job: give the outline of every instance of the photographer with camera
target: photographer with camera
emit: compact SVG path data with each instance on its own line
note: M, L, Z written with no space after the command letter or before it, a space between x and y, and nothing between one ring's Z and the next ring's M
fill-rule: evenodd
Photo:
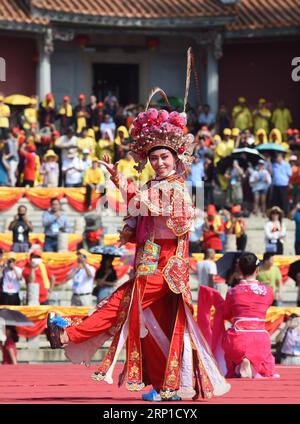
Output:
M291 211L289 216L291 220L294 220L296 225L295 238L295 253L296 255L300 255L300 202L298 202L295 208Z
M20 283L22 279L22 269L16 266L16 258L10 257L7 261L5 266L3 267L2 276L1 290L0 299L0 304L5 305L21 305L19 294L20 288Z
M32 223L28 220L27 213L27 208L23 205L19 205L17 214L14 219L9 225L8 229L13 232L13 244L11 248L12 251L17 253L28 252L30 247L29 238L29 232L33 232L33 227Z

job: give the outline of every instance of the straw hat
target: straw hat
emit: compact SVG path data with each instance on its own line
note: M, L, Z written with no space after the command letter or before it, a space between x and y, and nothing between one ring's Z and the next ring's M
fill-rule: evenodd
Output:
M50 157L55 157L55 160L58 160L58 156L57 155L54 151L55 150L49 149L44 156L45 160L46 159Z
M284 215L283 211L282 210L282 209L277 206L273 206L267 213L268 218L271 219L271 216L276 213L277 214L278 214L280 219L282 219Z

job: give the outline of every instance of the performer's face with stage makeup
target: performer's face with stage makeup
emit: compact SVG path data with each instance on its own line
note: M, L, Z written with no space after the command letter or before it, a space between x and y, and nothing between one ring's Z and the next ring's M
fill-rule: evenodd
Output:
M174 154L172 154L170 150L163 148L159 148L154 150L149 153L149 160L152 167L155 172L156 176L161 178L166 177L170 174L171 171L175 170L176 163Z

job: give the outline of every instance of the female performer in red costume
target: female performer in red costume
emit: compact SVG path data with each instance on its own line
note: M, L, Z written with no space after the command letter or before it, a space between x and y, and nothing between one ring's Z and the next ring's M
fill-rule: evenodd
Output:
M223 344L227 369L227 377L242 377L246 378L269 377L274 376L275 362L271 352L271 345L269 333L265 330L265 319L267 310L272 304L274 296L273 289L260 283L256 279L258 271L259 259L252 253L243 253L239 260L239 267L243 277L239 284L229 290L225 301L224 310L224 319L232 321L233 325L226 333Z
M189 282L188 235L194 215L194 210L182 176L184 165L192 162L193 138L192 134L184 135L183 128L186 124L186 115L152 108L138 115L133 124L131 152L138 165L137 170L141 172L148 158L155 172L155 177L140 189L122 178L107 157L103 163L111 174L111 178L127 201L128 211L124 227L120 234L121 243L136 242L135 276L98 304L95 312L77 325L70 325L63 329L60 318L51 313L48 318L49 339L53 348L64 347L66 355L74 362L88 362L99 347L111 337L113 342L98 369L93 375L93 379L112 383L113 370L122 348L126 343L126 362L119 380L119 385L125 378L127 390L138 391L151 383L154 389L148 394L142 396L144 400L175 400L181 398L196 398L199 394L204 398L222 395L230 389L219 368L193 317L193 308ZM165 93L158 88L154 94L159 91L166 100Z

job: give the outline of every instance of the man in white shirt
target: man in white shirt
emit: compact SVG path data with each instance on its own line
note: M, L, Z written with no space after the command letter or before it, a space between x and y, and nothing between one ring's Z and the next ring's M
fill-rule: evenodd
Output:
M67 158L63 162L62 171L65 176L65 187L82 187L83 174L84 168L82 160L78 155L77 149L72 148L68 150Z
M205 251L204 256L204 261L198 262L197 267L198 278L199 286L201 285L208 286L213 288L214 286L214 276L217 275L217 268L215 263L213 260L215 257L215 250L210 248Z
M69 277L73 278L73 295L71 301L71 306L92 306L92 294L94 282L95 272L95 268L88 264L86 255L79 253L77 255L77 261L78 265L77 269L73 271Z
M65 159L67 159L68 150L71 148L76 148L78 143L78 139L73 133L73 129L69 128L66 133L67 134L63 135L57 139L55 143L55 147L61 149L61 159L62 163Z
M20 285L22 278L22 269L16 266L16 262L15 258L9 258L6 265L3 270L3 274L2 287L0 299L0 304L5 305L20 305L20 296L19 298Z
M102 138L107 130L111 130L113 137L115 136L116 126L116 125L111 116L107 114L106 114L104 118L104 122L101 123L100 128L101 136Z

